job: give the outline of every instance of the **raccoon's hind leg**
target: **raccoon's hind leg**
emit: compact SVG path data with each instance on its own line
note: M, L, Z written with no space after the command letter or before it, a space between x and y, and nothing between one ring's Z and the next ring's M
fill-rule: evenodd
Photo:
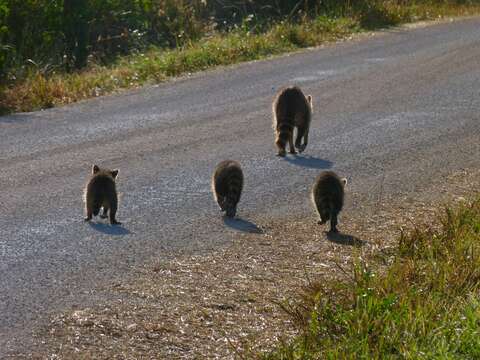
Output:
M297 152L295 150L293 139L293 128L292 130L289 134L288 140L289 144L290 151L288 152L291 154L296 154Z
M87 215L84 219L85 222L87 222L91 220L92 218L92 213L88 208L87 211Z
M326 223L330 218L329 213L327 212L321 211L320 213L319 211L320 219L318 222L318 224L322 225Z
M92 194L87 191L85 199L85 202L86 216L84 219L86 222L91 220L93 216L94 200Z
M286 155L286 150L284 149L280 149L277 154L277 156L281 157L285 157Z
M89 221L91 220L93 216L97 216L99 212L99 206L95 204L94 204L90 206L87 206L87 216L88 217L84 218L84 221Z
M118 205L116 199L114 200L110 206L110 221L111 225L121 225L121 222L118 222L115 218L116 213L117 211L117 207Z
M97 216L99 214L100 210L100 205L98 204L94 204L93 211L93 216Z
M295 142L295 146L297 149L301 149L301 141L305 131L306 130L302 127L298 127L297 129L297 133Z
M337 215L336 213L332 213L331 216L330 223L331 225L330 232L334 233L338 233L337 224L338 224Z
M297 133L296 141L295 142L295 146L299 151L301 153L306 149L308 141L308 128L300 127L299 126ZM303 145L301 142L303 137Z
M230 218L231 218L235 217L236 213L236 208L237 207L233 206L226 209L226 216Z
M325 206L320 204L322 206L318 206L318 211L320 218L321 219L317 223L322 225L326 223L330 218L330 211L329 209L325 209Z
M295 147L299 150L300 153L304 151L306 147L306 143L305 140L303 145L302 146L301 141L305 134L305 128L301 127L299 127L297 131L297 135L295 143Z
M101 215L99 216L103 219L104 219L108 218L108 213L107 215L108 209L108 207L104 206L103 207L103 211Z
M278 149L278 151L277 156L284 157L286 156L286 152L285 145L281 139L279 139L276 141L276 145Z

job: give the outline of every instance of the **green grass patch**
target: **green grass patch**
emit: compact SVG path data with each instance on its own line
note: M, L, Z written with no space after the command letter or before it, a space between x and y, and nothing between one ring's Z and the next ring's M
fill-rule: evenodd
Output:
M428 5L397 5L397 1L387 2L376 1L374 6L367 6L343 17L319 16L313 19L306 17L296 21L285 21L263 27L260 33L241 28L225 33L216 33L200 40L188 43L181 48L171 49L152 48L146 52L119 58L108 66L92 65L84 71L74 73L56 72L46 72L33 68L22 78L0 87L0 113L5 113L38 110L110 93L122 89L133 88L148 84L161 82L171 77L194 72L218 66L259 59L344 38L354 33L410 21L437 18L443 16L466 15L480 12L480 5L453 5L432 3Z
M470 205L465 205L455 210L447 209L441 219L442 227L438 230L416 230L410 234L401 236L398 246L392 254L379 256L368 263L358 258L348 280L320 282L311 286L302 301L294 306L286 307L302 331L302 335L289 344L283 344L274 352L263 357L270 360L286 359L480 359L480 199Z

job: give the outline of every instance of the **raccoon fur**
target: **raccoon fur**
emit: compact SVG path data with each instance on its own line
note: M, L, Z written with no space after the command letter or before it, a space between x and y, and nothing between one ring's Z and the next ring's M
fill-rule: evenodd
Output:
M222 211L225 211L228 217L234 217L236 214L237 205L240 199L244 180L243 173L240 165L238 162L231 160L226 160L219 163L215 169L212 178L212 190L215 198Z
M332 171L324 171L317 177L312 190L312 200L320 217L319 224L324 224L330 219L330 232L338 232L337 227L338 221L337 219L338 215L342 209L344 201L344 188L347 183L347 179L343 178L339 178L337 174Z
M272 105L273 115L273 126L275 130L275 143L278 149L278 156L285 156L287 143L289 144L289 149L291 154L296 154L295 146L301 154L306 149L308 142L308 137L313 107L311 94L305 97L300 88L294 86L282 89L277 95ZM297 129L297 134L294 147L293 139L295 126Z
M122 224L115 219L118 206L118 198L115 181L119 171L117 170L101 169L96 165L92 165L92 175L86 186L84 196L85 196L86 216L85 221L90 221L92 216L96 216L100 213L100 208L103 208L103 212L100 216L101 218L105 218L109 217L111 225L117 225Z

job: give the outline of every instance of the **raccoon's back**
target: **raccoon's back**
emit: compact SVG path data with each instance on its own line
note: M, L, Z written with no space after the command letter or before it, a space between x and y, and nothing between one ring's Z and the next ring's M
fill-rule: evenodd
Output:
M283 123L287 123L294 125L297 120L304 119L305 121L309 113L309 106L303 92L297 87L289 87L282 90L279 94L273 106L277 124ZM300 123L295 125L301 125Z
M234 191L240 195L241 191L243 187L243 173L239 163L235 161L231 160L225 160L218 164L214 172L212 182L214 193L222 196L226 196L229 192Z
M341 180L334 172L330 171L325 171L320 174L316 179L312 193L313 199L317 207L323 209L327 207L336 212L338 212L342 209L344 200L344 191Z
M103 201L105 200L110 201L117 197L115 182L110 175L102 174L100 173L93 176L87 185L86 191L86 195L87 199L89 198L94 199L98 201Z

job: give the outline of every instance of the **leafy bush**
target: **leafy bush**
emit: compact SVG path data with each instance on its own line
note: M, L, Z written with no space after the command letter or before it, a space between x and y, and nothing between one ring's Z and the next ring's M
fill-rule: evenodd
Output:
M256 27L264 31L266 23L269 27L273 20L300 20L305 17L314 18L319 15L341 17L362 14L363 23L367 24L380 18L386 23L392 22L384 8L384 3L395 3L401 1L357 0L304 0L262 0L258 1L238 0L51 0L0 0L0 77L5 77L10 69L15 68L17 77L27 73L32 66L45 72L63 67L68 70L85 67L89 56L99 63L110 63L117 55L145 49L152 45L159 47L178 47L198 39L211 30L227 30L233 28L244 27L248 30Z
M200 21L200 16L208 17L202 12L205 8L201 1L163 0L63 0L40 1L34 0L0 0L0 76L5 76L10 68L14 67L24 70L34 64L39 67L47 65L64 66L68 69L85 67L88 56L92 56L101 62L107 62L118 54L126 54L134 50L146 48L150 44L174 47L199 37L206 25Z

